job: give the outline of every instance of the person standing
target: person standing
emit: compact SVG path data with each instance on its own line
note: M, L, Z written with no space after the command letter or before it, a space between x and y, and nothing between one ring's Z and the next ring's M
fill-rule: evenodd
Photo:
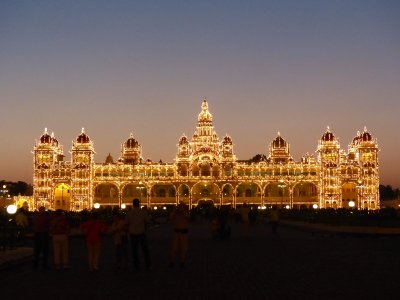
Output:
M132 201L133 205L132 209L128 212L126 217L126 221L128 225L128 229L131 242L133 265L134 269L138 270L140 265L139 260L139 245L142 250L144 257L145 265L148 270L151 266L151 261L148 246L146 235L146 226L149 221L149 216L146 210L142 210L140 207L140 200L136 198Z
M126 269L128 261L128 241L127 224L124 217L119 213L115 213L113 217L113 221L110 230L115 248L116 268L119 269Z
M250 210L247 204L248 203L244 203L240 209L239 208L239 212L242 224L243 232L246 235L250 234L249 233L249 214Z
M88 254L89 271L99 271L99 261L101 253L101 247L102 241L101 234L106 232L108 228L106 224L99 220L96 212L91 212L88 220L81 224L80 228L85 235Z
M276 205L273 205L269 215L269 225L270 223L272 233L275 235L277 234L277 230L279 222L279 210L278 210Z
M42 256L42 265L43 269L48 269L48 263L49 241L50 218L46 211L44 206L39 207L39 211L34 214L32 225L33 223L34 241L34 268L37 269L40 261L40 257Z
M59 209L54 212L54 216L51 220L50 229L50 234L52 235L53 249L53 258L55 267L58 271L62 267L65 269L70 268L69 263L69 242L68 237L70 233L70 228L69 223L67 219L62 210Z
M24 246L26 242L25 240L26 238L26 232L29 225L28 219L27 215L26 215L23 207L21 207L15 216L15 222L17 227L18 233L18 241L17 239L18 246Z
M174 209L170 215L170 219L173 229L172 245L171 250L170 265L171 269L174 265L178 250L180 253L180 267L183 268L185 264L187 255L188 247L188 230L190 215L188 210L186 206L183 202L180 202L178 206Z

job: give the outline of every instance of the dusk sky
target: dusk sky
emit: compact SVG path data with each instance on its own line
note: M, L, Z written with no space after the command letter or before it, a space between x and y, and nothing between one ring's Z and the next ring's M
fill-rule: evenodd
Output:
M115 160L119 157L121 145L132 132L143 148L143 157L172 163L177 151L176 145L183 132L191 139L203 98L207 97L215 128L220 138L227 133L233 138L235 155L240 159L248 159L258 153L268 154L268 147L279 131L290 144L292 157L298 161L306 152L315 153L318 141L329 125L345 151L354 136L366 126L371 134L378 139L381 183L400 187L400 1L349 1L320 0L310 1L217 1L166 1L84 1L12 1L2 0L0 5L0 118L2 141L0 149L0 180L32 182L34 144L47 127L64 147L64 153L69 161L72 142L80 133L82 126L94 142L96 162L103 162L110 151Z

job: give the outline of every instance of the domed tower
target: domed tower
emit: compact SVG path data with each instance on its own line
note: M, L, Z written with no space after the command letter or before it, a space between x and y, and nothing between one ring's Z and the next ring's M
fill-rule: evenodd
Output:
M190 152L190 147L188 139L184 133L180 138L179 140L178 147L178 154L177 158L180 159L182 159L189 158Z
M208 109L208 104L205 98L202 104L202 110L198 116L198 124L192 138L191 147L191 151L193 155L199 152L210 152L217 156L219 155L219 139L214 129L212 121L213 118L211 114Z
M142 149L138 141L133 137L133 133L131 133L129 138L126 141L126 142L121 145L121 154L120 161L125 164L129 164L134 165L140 164L142 161Z
M232 176L234 173L234 167L236 160L236 156L234 155L233 148L233 142L231 138L228 134L226 134L221 143L221 165L222 175L225 176Z
M55 137L53 132L52 135L49 135L46 127L44 132L38 141L36 141L33 152L34 156L34 164L33 187L33 196L36 202L37 207L42 206L52 209L54 206L53 181L53 171L58 163L63 157L63 148Z
M105 164L114 164L114 159L111 155L111 153L109 153L109 154L106 158L105 160Z
M377 140L373 138L371 134L370 134L365 126L363 132L358 132L356 137L353 140L349 147L349 153L353 153L355 162L358 166L360 171L358 173L357 185L359 198L358 207L361 209L376 209L380 207L379 192L379 173L378 154L379 150Z
M231 137L227 134L226 134L222 141L221 146L221 153L223 158L225 159L229 159L234 157L233 148L233 143Z
M290 149L289 145L281 136L279 131L278 134L276 138L274 139L270 145L269 150L269 155L268 160L274 163L288 163L288 162L293 159L291 158L289 149Z
M341 207L342 203L341 194L340 166L340 145L338 140L330 130L329 125L326 131L320 139L317 151L318 155L318 162L320 169L320 208L331 207L335 208L337 207Z
M180 138L177 146L178 148L178 153L176 157L176 163L179 175L183 176L187 176L188 174L189 165L190 149L190 145L188 139L184 133Z
M93 177L94 153L95 153L92 141L82 128L81 134L72 143L72 148L71 153L72 157L71 174L71 183L72 187L71 202L71 210L75 210L90 209L93 205L92 185Z

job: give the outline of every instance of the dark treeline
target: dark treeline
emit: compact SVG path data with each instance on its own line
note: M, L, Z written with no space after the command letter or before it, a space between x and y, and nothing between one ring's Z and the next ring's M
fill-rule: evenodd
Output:
M380 199L383 201L387 200L391 200L400 198L400 190L399 188L393 189L391 185L379 185Z
M0 187L2 191L5 184L6 188L4 189L8 190L7 195L14 196L19 196L17 195L26 196L32 196L33 192L33 186L25 182L21 181L13 182L2 180L0 182ZM3 196L3 195L4 194L0 195Z

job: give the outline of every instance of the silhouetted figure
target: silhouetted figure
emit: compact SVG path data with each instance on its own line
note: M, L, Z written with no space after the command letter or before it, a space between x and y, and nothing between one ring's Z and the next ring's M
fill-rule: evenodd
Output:
M17 246L21 246L25 245L26 241L26 233L29 226L29 223L28 218L23 207L21 207L15 216L15 221L17 228Z
M69 240L70 228L69 223L63 211L59 209L55 211L53 216L51 220L50 229L50 234L52 235L53 249L53 256L54 264L56 269L65 268L70 268L69 263Z
M183 202L180 202L178 206L174 209L170 215L170 219L173 229L173 233L171 251L170 263L170 267L173 267L176 259L177 253L180 252L180 268L184 267L186 260L188 248L188 230L189 224L190 214L186 206Z
M277 234L277 230L279 222L279 210L278 210L276 205L273 205L273 206L269 214L269 218L268 221L271 227L271 230L273 234Z
M127 224L125 219L122 215L118 213L114 213L113 220L110 230L112 234L112 237L115 248L116 268L126 269L128 264L128 231Z
M45 209L42 205L39 209L39 211L34 214L32 224L33 224L34 240L34 268L37 269L39 265L40 261L40 257L42 257L42 265L43 269L48 269L49 240L50 218Z
M247 235L249 232L249 215L250 209L247 204L248 203L244 203L240 209L239 208L239 213L241 218L243 233Z
M91 212L88 220L81 224L80 228L85 235L88 254L89 271L99 271L99 263L101 252L101 247L102 241L101 234L106 232L108 228L106 224L99 220L96 212Z
M128 226L128 230L131 242L133 265L136 270L140 269L139 268L139 256L138 251L140 246L143 252L146 267L149 269L151 265L151 261L147 242L146 231L146 226L150 219L148 213L147 215L147 210L142 210L140 207L140 201L136 197L133 201L133 207L127 214L126 219Z
M222 206L219 211L218 216L218 236L220 239L224 239L229 237L231 233L231 229L228 223L229 215L229 208Z

